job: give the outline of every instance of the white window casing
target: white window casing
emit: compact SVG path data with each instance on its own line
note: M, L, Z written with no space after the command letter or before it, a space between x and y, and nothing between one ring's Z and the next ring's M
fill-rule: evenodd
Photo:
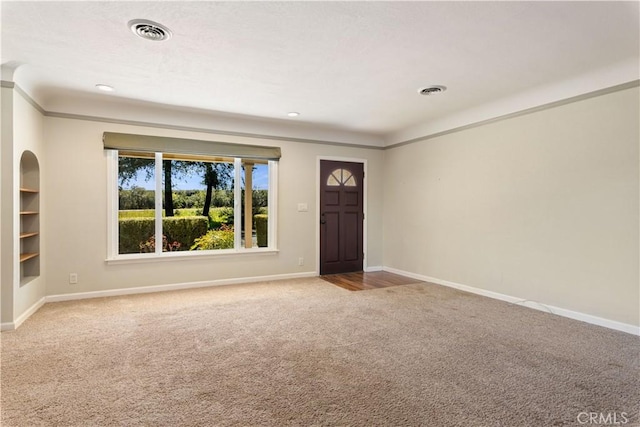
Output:
M162 237L163 193L163 171L162 166L163 152L155 152L155 234L156 238L155 253L143 253L119 254L119 204L118 165L119 153L117 149L105 149L107 164L107 207L108 211L107 218L108 223L107 230L107 255L106 260L109 264L136 262L146 262L188 259L194 258L228 256L252 254L273 254L278 252L277 246L278 160L268 160L268 220L267 227L268 241L267 247L241 248L242 239L241 211L242 195L242 158L234 157L234 186L233 190L234 198L234 249L226 249L186 251L176 251L163 252Z

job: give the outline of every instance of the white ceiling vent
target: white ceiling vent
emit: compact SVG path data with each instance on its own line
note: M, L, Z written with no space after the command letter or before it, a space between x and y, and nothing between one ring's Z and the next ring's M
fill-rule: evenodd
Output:
M167 40L172 37L172 32L166 27L161 24L145 19L135 19L128 22L128 25L133 33L144 39L154 41L162 41Z
M437 85L433 85L421 89L420 88L418 92L422 95L428 96L444 92L447 88L445 86Z

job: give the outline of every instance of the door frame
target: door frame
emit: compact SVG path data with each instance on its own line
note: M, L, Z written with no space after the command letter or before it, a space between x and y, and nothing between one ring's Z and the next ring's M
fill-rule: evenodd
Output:
M358 163L363 164L364 176L362 189L363 193L363 211L364 215L363 226L363 271L368 271L368 251L367 240L368 230L368 207L367 198L368 166L367 159L336 156L317 156L316 161L316 183L315 187L316 195L316 219L315 223L316 237L316 267L315 271L316 275L320 276L320 259L321 255L320 240L320 217L321 213L320 198L320 166L322 160L333 161Z

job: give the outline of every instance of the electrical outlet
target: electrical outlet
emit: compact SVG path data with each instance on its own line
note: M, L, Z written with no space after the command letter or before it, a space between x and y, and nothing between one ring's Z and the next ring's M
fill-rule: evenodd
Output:
M77 284L78 282L78 274L76 273L70 273L69 278L69 284Z
M298 261L298 265L301 266L305 265L304 264L304 259L303 257L299 257Z

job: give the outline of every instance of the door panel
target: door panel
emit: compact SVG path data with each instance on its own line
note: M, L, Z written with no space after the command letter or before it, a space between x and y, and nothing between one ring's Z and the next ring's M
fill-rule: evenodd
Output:
M359 206L359 202L358 197L359 199L359 195L357 192L351 191L347 191L349 192L345 192L345 200L344 205L348 207L357 207Z
M340 244L339 223L339 216L337 212L330 212L325 214L325 227L326 237L325 241L326 245L325 252L325 257L327 262L334 263L340 261L340 253L339 248Z
M336 191L327 191L325 197L325 202L326 206L328 206L335 207L340 205L340 193Z
M362 256L359 243L358 245L358 221L361 221L361 216L354 212L349 212L344 215L345 225L344 258L347 261L356 261Z
M363 190L364 166L360 163L331 161L322 160L320 166L320 211L321 215L320 246L320 274L329 274L358 271L363 269Z

